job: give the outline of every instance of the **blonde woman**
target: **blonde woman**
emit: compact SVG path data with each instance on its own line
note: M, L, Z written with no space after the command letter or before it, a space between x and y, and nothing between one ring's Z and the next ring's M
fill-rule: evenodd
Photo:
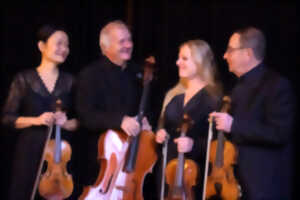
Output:
M179 152L186 153L185 156L190 159L194 160L199 165L199 175L197 178L201 180L204 173L204 169L206 148L208 127L208 114L216 109L219 98L218 88L215 79L216 67L213 53L208 43L202 40L193 40L183 43L180 47L177 63L179 76L181 79L185 79L186 85L184 93L174 96L165 108L164 117L164 128L159 130L156 134L156 140L159 144L164 142L167 134L170 136L170 140L168 144L168 152L167 161L176 158ZM177 129L180 125L184 114L189 115L194 122L194 123L187 133L186 137L180 137L180 130L178 133ZM201 199L201 187L202 181L198 181L198 185L194 189L197 199Z

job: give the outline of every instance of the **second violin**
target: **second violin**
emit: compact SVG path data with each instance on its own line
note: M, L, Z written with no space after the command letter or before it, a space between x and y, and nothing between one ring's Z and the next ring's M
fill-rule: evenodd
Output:
M212 197L216 196L224 200L236 200L239 198L240 190L238 183L234 176L233 164L236 164L236 159L238 154L236 149L234 145L230 141L226 139L223 132L219 131L216 139L211 144L210 149L208 149L209 155L209 159L212 168L210 173L207 178L207 182L203 184L206 186L206 191L205 195L207 195L202 199L209 199ZM230 108L231 99L226 95L223 99L223 104L221 112L228 112Z
M169 190L168 195L166 199L169 200L191 200L195 199L194 194L191 188L196 185L196 179L198 175L198 166L193 160L184 158L184 153L178 153L178 158L171 160L168 164L166 168L166 181L169 186ZM184 137L192 123L192 120L187 116L189 115L184 115L181 129L181 133L180 137Z

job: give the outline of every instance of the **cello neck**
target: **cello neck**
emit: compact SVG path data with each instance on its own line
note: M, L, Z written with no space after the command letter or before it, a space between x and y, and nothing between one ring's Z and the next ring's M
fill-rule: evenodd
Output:
M137 119L140 125L142 125L142 120L144 116L144 112L146 105L147 100L150 88L150 82L147 82L144 86L142 95L141 100L139 107L138 117Z
M144 67L143 82L143 91L140 104L139 107L138 117L138 121L142 126L142 120L144 116L144 112L146 105L147 100L150 89L150 84L153 78L153 74L155 65L155 61L154 57L149 57L151 58L146 59Z
M124 171L128 173L132 172L134 170L135 166L139 143L139 135L132 137L128 151L125 164ZM146 101L148 94L149 88L149 84L148 84L144 87L140 106L140 107L138 115L138 119L137 119L140 125L141 127L142 125L142 120L144 116L144 109L146 102Z
M140 104L139 107L138 117L137 119L140 125L141 128L142 126L142 120L144 116L144 112L150 88L150 82L152 81L153 75L154 61L153 63L148 61L146 61L144 69L143 86L143 91ZM128 173L134 171L135 165L136 162L139 143L140 134L136 135L138 136L132 137L128 151L126 157L126 161L124 167L124 171Z

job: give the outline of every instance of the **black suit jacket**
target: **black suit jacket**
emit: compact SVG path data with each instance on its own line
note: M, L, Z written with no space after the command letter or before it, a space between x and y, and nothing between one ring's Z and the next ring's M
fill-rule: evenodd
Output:
M237 173L243 192L243 199L264 200L268 199L273 200L277 199L286 200L291 199L293 155L292 146L292 139L293 125L295 113L295 98L290 83L284 78L277 73L267 69L262 63L240 78L232 93L232 115L234 119L231 131L231 135L233 142L237 145L239 153L238 160Z

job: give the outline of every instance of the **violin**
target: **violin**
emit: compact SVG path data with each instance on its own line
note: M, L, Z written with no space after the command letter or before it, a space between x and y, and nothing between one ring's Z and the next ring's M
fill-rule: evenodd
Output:
M166 200L191 200L196 199L193 192L192 187L196 185L196 181L198 173L198 167L194 160L184 158L184 153L178 153L177 159L173 159L167 164L166 171L166 181L168 185L168 194ZM181 128L181 133L180 138L185 136L192 123L192 121L186 113L183 118L183 122Z
M211 165L211 169L210 173L207 178L207 183L205 180L204 184L206 188L205 196L203 196L203 200L205 199L209 199L212 197L218 197L224 200L235 200L239 199L240 193L240 188L238 183L234 175L233 165L236 164L236 161L238 154L237 150L233 143L226 139L223 132L219 130L216 140L212 141L210 145L209 156L209 161ZM226 95L223 99L223 104L221 112L228 112L230 108L231 99Z
M94 185L85 187L79 199L80 200L113 200L117 199L128 200L143 200L143 182L147 173L151 172L154 165L157 159L155 136L153 132L144 130L140 132L137 136L129 136L124 132L120 130L109 130L99 136L98 145L98 159L100 162L101 169L98 175L98 177ZM150 83L153 77L152 70L154 63L154 59L148 59L145 64L144 75L144 86L138 114L138 121L142 128L142 122L146 100L149 91Z
M58 124L56 126L55 140L50 140L47 144L44 155L47 162L47 169L45 173L41 175L39 186L39 191L40 195L47 199L66 199L72 194L73 190L73 183L72 176L67 171L67 163L71 158L71 147L69 143L61 139L61 128ZM61 111L61 104L63 103L59 99L56 103L56 111Z

